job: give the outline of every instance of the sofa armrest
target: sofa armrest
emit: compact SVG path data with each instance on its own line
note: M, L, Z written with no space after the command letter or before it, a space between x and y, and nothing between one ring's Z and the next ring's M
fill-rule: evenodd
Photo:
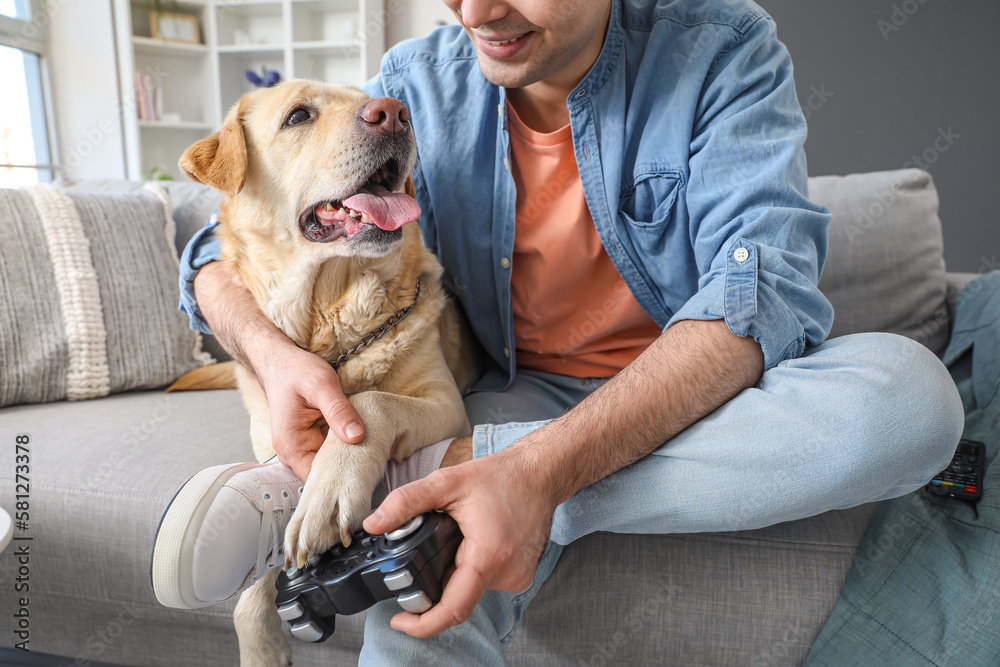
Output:
M950 272L946 274L947 294L946 301L949 317L949 322L954 322L956 305L961 292L968 283L979 275L975 273L956 273Z

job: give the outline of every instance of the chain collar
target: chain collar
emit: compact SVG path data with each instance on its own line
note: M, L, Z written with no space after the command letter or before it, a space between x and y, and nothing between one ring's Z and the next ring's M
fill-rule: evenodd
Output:
M368 346L380 338L407 317L419 298L421 289L421 285L419 279L417 279L414 299L411 304L399 310L382 324L364 337L357 345L341 355L335 361L330 362L335 371L339 371L339 366L350 357L355 355Z

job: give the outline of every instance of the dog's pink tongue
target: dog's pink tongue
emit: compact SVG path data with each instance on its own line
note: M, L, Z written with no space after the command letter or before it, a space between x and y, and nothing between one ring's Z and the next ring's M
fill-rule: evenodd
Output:
M393 193L380 185L371 185L343 201L343 206L358 211L367 213L373 223L384 230L393 231L405 224L417 220L422 212L416 200L404 193Z

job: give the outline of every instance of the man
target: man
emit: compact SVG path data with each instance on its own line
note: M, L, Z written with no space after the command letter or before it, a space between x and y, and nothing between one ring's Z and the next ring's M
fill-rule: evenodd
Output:
M415 175L425 241L437 252L493 366L466 402L475 435L422 451L411 477L441 469L389 493L364 528L381 533L428 509L446 509L466 535L442 601L423 615L401 613L392 601L379 604L367 616L363 664L503 664L502 649L527 603L555 565L562 545L593 531L662 533L750 529L908 493L948 464L962 430L962 405L945 369L927 349L900 337L875 333L825 341L833 311L816 287L825 255L829 211L806 199L805 121L797 104L790 60L769 17L749 0L654 2L643 0L445 0L465 29L447 28L390 50L367 92L399 98L409 107L420 156ZM182 309L258 375L269 399L274 450L304 480L326 424L346 442L361 442L364 428L327 363L289 342L218 262L210 226L193 240L182 263ZM248 504L249 521L271 522Z

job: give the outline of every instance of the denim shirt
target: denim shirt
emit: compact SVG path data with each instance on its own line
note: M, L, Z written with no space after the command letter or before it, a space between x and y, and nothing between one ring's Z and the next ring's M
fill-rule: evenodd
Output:
M760 342L768 369L823 341L832 325L833 309L816 287L826 255L830 211L807 199L806 123L796 97L791 60L770 17L750 0L614 0L605 42L595 65L567 98L575 153L586 201L602 243L640 306L665 330L680 320L725 320L731 332ZM383 58L380 74L366 85L367 94L395 97L407 105L418 144L418 161L413 173L425 243L436 252L447 272L447 285L465 309L476 335L497 366L476 388L502 391L513 378L516 364L510 277L515 228L516 189L512 175L505 90L483 78L471 40L458 25L395 46ZM201 265L219 256L214 217L187 246L182 260L180 308L191 316L192 326L208 332L195 304L191 282Z

